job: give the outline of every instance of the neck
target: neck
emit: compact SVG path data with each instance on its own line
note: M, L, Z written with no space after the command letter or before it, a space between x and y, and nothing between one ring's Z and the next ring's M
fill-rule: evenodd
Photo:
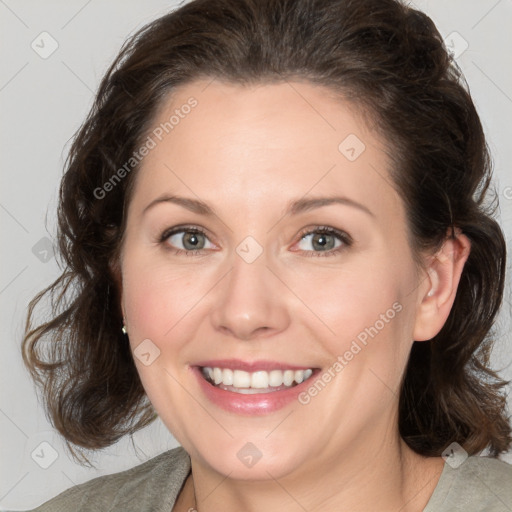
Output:
M439 479L443 466L442 458L427 458L414 453L397 434L390 441L382 442L382 438L372 443L369 439L352 445L341 454L333 452L330 458L312 459L300 469L279 479L272 478L270 470L268 479L255 481L233 479L219 473L199 460L191 459L192 473L181 497L187 504L186 510L194 509L198 512L221 512L275 510L294 512L301 509L310 511L335 512L373 510L415 512L425 507Z

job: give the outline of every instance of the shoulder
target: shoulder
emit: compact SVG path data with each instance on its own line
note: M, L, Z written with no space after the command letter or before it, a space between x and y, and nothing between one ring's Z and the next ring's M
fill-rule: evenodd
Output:
M171 510L181 487L190 470L190 458L186 451L180 446L159 455L139 465L125 471L99 477L82 484L72 487L30 512L84 512L92 510L129 512L134 511L141 512L145 510L158 511Z
M480 511L493 512L503 512L512 510L512 465L494 458L479 456L469 456L459 467L452 467L446 463L436 488L424 512L462 511L467 512Z

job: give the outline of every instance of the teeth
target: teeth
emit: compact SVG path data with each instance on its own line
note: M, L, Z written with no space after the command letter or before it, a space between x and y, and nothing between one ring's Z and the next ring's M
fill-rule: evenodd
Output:
M286 370L284 373L283 380L283 384L290 387L294 380L295 372L292 370Z
M222 382L226 385L233 385L234 379L234 372L230 369L226 369L222 370Z
M269 381L269 377L268 372L264 371L258 371L251 374L251 388L257 388L259 389L268 388Z
M233 386L241 388L247 388L251 387L251 375L247 372L239 370L235 370L233 373ZM217 369L223 373L221 369L215 368L214 371Z
M216 385L220 384L223 380L223 371L219 368L213 368L213 378L214 382Z
M313 373L313 369L299 370L280 370L248 372L240 370L233 370L226 368L212 367L204 367L202 370L203 376L217 386L229 386L239 388L242 393L248 394L257 393L259 389L269 389L269 387L279 387L283 385L290 387L295 383L298 384L310 378Z
M280 370L272 370L269 374L269 385L272 386L276 386L274 387L281 386L283 383L283 372Z

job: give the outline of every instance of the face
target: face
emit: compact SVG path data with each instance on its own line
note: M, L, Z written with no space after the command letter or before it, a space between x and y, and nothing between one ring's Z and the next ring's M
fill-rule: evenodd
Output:
M412 344L419 278L408 241L404 205L391 183L386 143L365 124L355 109L320 86L297 82L246 87L214 81L194 82L174 91L155 119L151 147L138 172L130 204L121 259L123 311L136 364L145 389L160 418L197 463L236 479L259 479L309 472L331 460L378 447L396 426L399 386Z

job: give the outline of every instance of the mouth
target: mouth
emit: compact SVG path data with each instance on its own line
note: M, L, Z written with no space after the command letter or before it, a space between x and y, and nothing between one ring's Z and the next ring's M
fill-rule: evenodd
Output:
M262 415L275 412L285 407L298 403L298 395L311 385L321 371L320 367L295 366L290 364L273 361L254 361L250 362L234 359L201 361L190 367L205 398L214 405L236 415Z
M268 371L262 370L251 372L237 369L206 366L200 367L202 377L210 384L222 390L242 394L259 394L268 393L286 390L294 387L306 381L311 378L315 370L314 368L298 369L276 369Z

